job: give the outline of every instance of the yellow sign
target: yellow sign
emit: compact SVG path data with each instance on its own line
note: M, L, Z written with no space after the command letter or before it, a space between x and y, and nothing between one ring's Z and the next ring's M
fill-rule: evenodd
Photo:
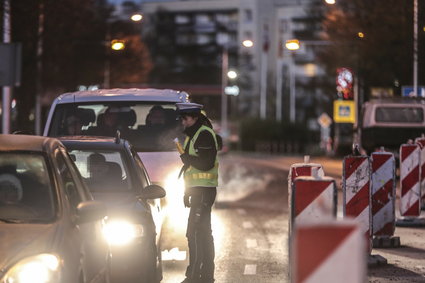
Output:
M352 100L334 100L334 115L333 119L335 123L355 123L356 121L356 111L355 102Z

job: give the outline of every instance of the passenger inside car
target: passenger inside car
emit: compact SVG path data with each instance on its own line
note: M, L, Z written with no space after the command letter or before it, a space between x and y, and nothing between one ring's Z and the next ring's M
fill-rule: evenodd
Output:
M0 166L0 205L17 204L22 200L23 194L23 190L21 182L16 174L16 166L15 168L11 165Z
M92 191L114 191L118 190L123 187L124 182L122 176L122 170L119 164L115 162L106 161L105 157L102 154L96 153L89 155L88 162L88 171L90 172L90 176L87 183Z

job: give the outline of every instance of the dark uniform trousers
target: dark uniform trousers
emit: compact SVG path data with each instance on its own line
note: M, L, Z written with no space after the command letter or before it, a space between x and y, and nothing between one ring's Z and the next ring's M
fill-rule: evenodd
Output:
M194 187L190 189L190 202L191 206L188 220L188 224L186 236L188 238L189 252L189 265L186 271L186 277L192 281L205 283L214 282L214 256L215 258L214 244L211 227L211 209L216 197L216 187Z

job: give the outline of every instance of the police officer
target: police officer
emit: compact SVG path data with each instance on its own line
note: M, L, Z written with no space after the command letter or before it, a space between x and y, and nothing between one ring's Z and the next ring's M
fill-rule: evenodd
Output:
M218 168L217 151L219 147L216 134L213 130L208 118L201 113L202 105L194 103L177 103L177 108L183 125L186 138L184 145L184 152L181 156L183 166L185 185L184 205L190 208L186 237L188 238L189 252L189 265L186 271L186 279L181 283L205 283L214 282L214 244L211 227L211 209L216 197L216 188L218 184Z

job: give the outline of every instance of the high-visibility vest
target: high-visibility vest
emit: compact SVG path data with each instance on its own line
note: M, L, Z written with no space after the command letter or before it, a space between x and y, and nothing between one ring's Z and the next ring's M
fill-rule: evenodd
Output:
M214 167L209 170L205 171L197 169L191 166L185 171L184 175L185 183L187 187L194 187L198 186L205 187L218 187L218 161L216 156L214 164ZM211 133L214 140L216 149L218 148L218 145L215 133L212 129L206 126L202 125L197 131L194 135L192 139L189 141L189 137L186 137L184 144L184 148L186 148L188 141L189 143L189 150L188 154L192 156L198 156L195 150L194 145L200 133L205 130Z

